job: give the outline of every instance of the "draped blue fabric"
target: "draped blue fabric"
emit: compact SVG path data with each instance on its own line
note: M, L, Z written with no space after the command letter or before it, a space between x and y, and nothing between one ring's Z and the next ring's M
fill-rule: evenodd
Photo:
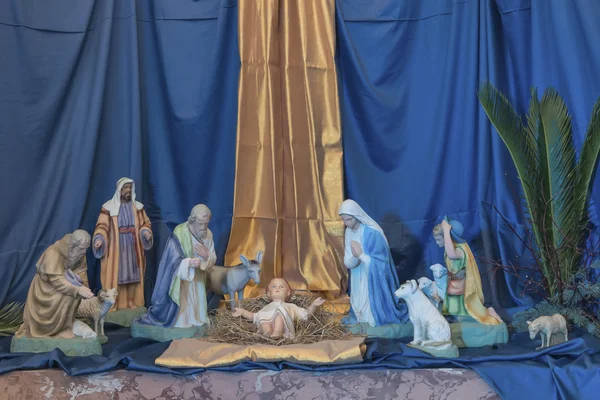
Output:
M275 371L287 369L322 372L338 370L354 370L358 373L364 369L460 368L470 368L477 372L502 398L511 400L526 399L560 400L565 399L596 399L600 387L600 340L577 331L571 333L572 340L542 351L534 350L540 341L531 341L525 333L511 335L510 344L476 349L461 349L460 357L451 359L436 358L398 341L368 339L363 362L359 364L310 366L288 362L244 362L240 364L210 369L220 371L241 372L253 369L265 369ZM121 328L114 331L109 323L106 332L110 340L103 347L103 354L85 357L68 357L58 350L48 353L33 354L21 353L9 354L10 338L0 339L0 374L22 369L61 368L72 376L123 369L138 371L184 375L200 373L206 370L201 368L169 368L155 365L154 361L168 349L169 343L160 343L147 339L129 337L129 329Z
M159 264L156 284L151 299L151 304L148 309L148 313L142 316L139 320L140 324L153 325L167 328L171 328L175 324L180 308L169 295L172 283L181 263L186 257L183 248L179 239L174 232L168 239Z
M593 104L600 96L600 46L595 44L600 36L600 2L592 0L556 1L502 0L433 0L411 1L383 0L336 0L337 61L345 163L345 176L348 197L357 201L382 227L387 235L402 281L414 276L431 276L428 266L443 261L443 250L436 246L431 233L434 226L446 215L461 221L466 228L465 236L476 256L502 260L504 264L524 265L531 260L525 247L512 232L524 233L522 212L519 207L520 185L511 159L500 137L492 128L475 94L480 81L489 80L507 95L523 115L528 107L530 86L537 86L540 96L547 87L554 86L564 98L573 116L573 131L579 148L590 118ZM480 264L486 302L498 308L530 305L534 299L522 294L523 288L515 276L487 273L488 266ZM593 194L592 221L598 226L597 208L600 188L597 177ZM495 208L511 223L508 227Z
M150 299L161 253L172 228L186 219L195 203L208 203L213 215L210 226L215 238L217 255L222 260L228 239L232 216L236 139L237 85L240 65L237 41L237 3L232 0L205 0L201 1L67 0L53 1L51 7L32 0L5 0L0 2L0 189L2 198L0 216L0 302L24 301L35 270L35 263L45 248L65 234L78 228L92 232L102 204L113 196L117 180L125 175L136 181L137 199L143 202L153 225L155 246L148 256L144 298ZM100 288L99 265L89 251L89 281L93 289Z
M376 230L366 225L363 234L364 252L370 257L368 286L369 294L369 301L374 319L376 324L380 325L403 322L408 322L408 310L406 304L402 301L394 296L394 292L398 289L400 285L388 247L383 236Z
M238 67L237 0L54 0L51 8L33 0L2 0L0 8L0 303L25 299L38 257L49 245L77 227L92 231L102 203L112 197L117 179L126 175L136 181L137 198L143 202L154 227L155 247L148 254L145 297L150 300L161 254L173 227L185 220L193 205L206 202L214 213L211 223L219 263L225 250L231 224L235 167ZM478 82L489 80L505 92L523 114L527 108L530 86L558 88L572 114L576 146L581 146L593 104L600 95L600 2L593 0L336 0L337 63L347 192L384 228L401 280L431 274L427 266L444 260L430 233L445 214L464 223L465 237L476 255L518 264L528 263L526 247L514 238L513 231L524 233L518 178L507 150L476 100ZM457 360L433 359L398 342L370 341L365 363L355 366L311 367L288 363L245 363L222 370L241 371L251 368L325 370L344 368L397 368L461 366L475 369L503 398L594 398L599 390L599 341L581 334L565 344L540 352L533 351L536 345L522 334L513 336L507 347L462 350ZM0 340L0 373L18 369L60 367L73 375L123 368L156 372L193 373L200 370L172 370L152 365L168 344L130 338L128 328L109 332L110 339L101 357L69 358L56 351L45 354L9 354L9 338ZM488 273L481 264L486 301L497 308L528 307L535 299L522 295L522 286L514 276ZM591 211L593 225L599 226L600 185L596 176ZM92 288L99 288L99 265L89 253L89 276ZM506 226L496 209L510 222Z

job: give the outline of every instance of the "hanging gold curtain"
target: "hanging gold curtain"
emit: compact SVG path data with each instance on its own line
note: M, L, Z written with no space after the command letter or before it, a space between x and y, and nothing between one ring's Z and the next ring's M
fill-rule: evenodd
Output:
M260 286L264 289L272 277L282 277L288 280L294 289L318 292L331 298L342 294L347 289L347 273L343 265L343 226L336 211L343 200L343 162L336 72L334 63L335 41L334 0L239 0L239 45L241 60L238 100L237 153L233 223L225 259L226 265L238 264L240 253L253 258L258 250L264 250L262 281ZM264 291L254 288L246 291L245 296L255 296Z

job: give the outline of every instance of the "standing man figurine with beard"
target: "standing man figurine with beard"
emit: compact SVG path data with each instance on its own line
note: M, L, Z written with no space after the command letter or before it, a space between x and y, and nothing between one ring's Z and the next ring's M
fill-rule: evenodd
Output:
M153 244L153 238L150 221L141 202L136 201L134 180L127 178L121 178L117 183L116 191L112 199L106 202L102 207L93 236L92 243L93 252L95 257L101 259L101 279L102 287L107 290L117 288L118 297L112 311L129 308L134 309L144 306L144 278L146 263L145 250L149 250Z
M149 308L147 314L143 316L133 324L132 335L136 337L139 325L149 325L162 328L186 328L199 327L209 323L206 294L206 271L215 266L216 258L212 234L208 227L211 216L211 211L206 205L200 204L193 207L187 222L178 225L168 240L158 268L157 280L152 297L152 304Z

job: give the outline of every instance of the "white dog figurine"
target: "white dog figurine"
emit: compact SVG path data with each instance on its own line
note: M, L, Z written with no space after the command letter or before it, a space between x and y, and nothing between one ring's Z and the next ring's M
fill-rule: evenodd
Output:
M450 325L419 287L415 280L410 280L405 283L395 292L395 296L402 299L407 303L410 320L414 327L414 340L409 344L440 349L446 349L452 346Z
M539 331L543 345L535 349L538 350L547 347L551 345L551 338L553 334L560 333L565 336L562 342L553 341L552 345L558 344L568 340L568 333L566 320L561 314L555 314L551 316L541 316L533 321L527 321L528 328L531 340L535 339Z

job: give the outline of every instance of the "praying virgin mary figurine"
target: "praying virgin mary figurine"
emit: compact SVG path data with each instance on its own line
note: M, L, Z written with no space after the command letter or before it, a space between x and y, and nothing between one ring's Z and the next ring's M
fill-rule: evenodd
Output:
M399 286L399 279L391 255L387 239L380 226L353 200L345 200L338 211L345 224L345 246L344 263L351 273L350 286L350 301L351 305L350 318L343 322L348 323L366 323L372 326L376 326L395 323L405 323L408 319L408 312L405 304L393 295Z

